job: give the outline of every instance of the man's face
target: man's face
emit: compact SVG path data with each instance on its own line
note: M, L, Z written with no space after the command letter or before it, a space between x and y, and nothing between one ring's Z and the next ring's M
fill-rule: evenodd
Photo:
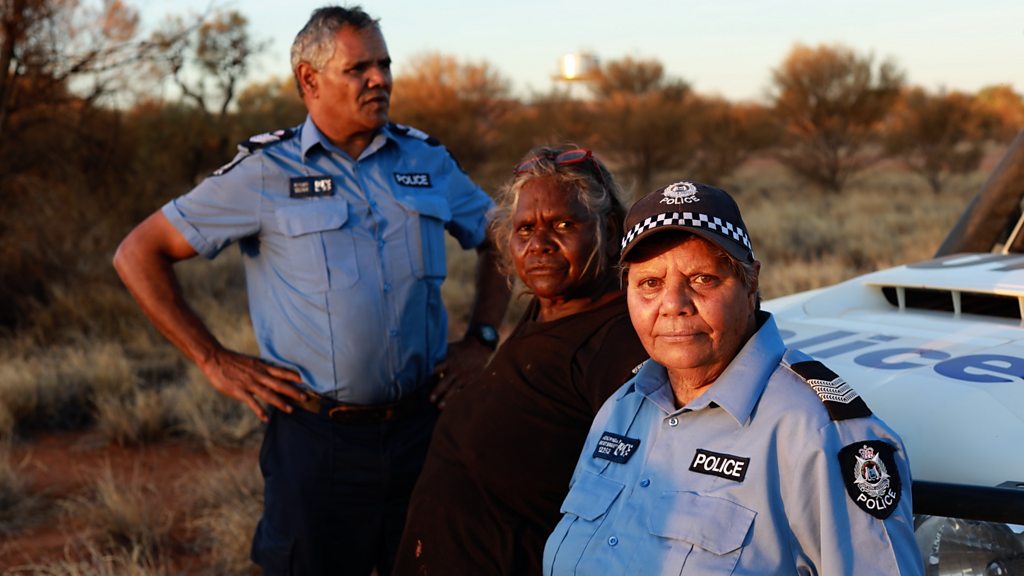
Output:
M530 179L522 188L512 220L513 232L510 241L510 248L517 274L527 287L541 300L564 300L580 297L580 292L594 276L588 271L587 262L596 244L595 228L596 224L587 211L576 199L576 194L563 191L552 176ZM589 270L596 266L595 261Z
M375 131L388 121L390 95L392 87L391 61L383 36L376 26L360 29L344 24L337 33L335 52L323 69L318 71L310 69L303 74L302 78L307 106L317 125L332 140L343 140L354 134Z
M723 372L753 331L757 285L747 287L726 260L724 254L712 244L696 236L687 236L643 261L630 264L628 271L627 301L632 323L644 347L654 360L668 369L670 376L683 373L689 384L709 384Z

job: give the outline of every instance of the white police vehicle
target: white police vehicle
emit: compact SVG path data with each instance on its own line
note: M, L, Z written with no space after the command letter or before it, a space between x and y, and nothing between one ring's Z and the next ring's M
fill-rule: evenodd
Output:
M854 386L872 410L897 431L906 443L912 471L916 534L928 575L1024 575L1024 338L1024 219L1020 210L1024 192L1024 134L1022 130L978 196L972 201L933 259L865 275L834 286L767 301L762 306L774 314L786 343L816 357Z

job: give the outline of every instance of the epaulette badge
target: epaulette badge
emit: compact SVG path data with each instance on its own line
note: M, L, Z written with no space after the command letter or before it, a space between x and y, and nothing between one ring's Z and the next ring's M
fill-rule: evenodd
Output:
M864 401L854 389L844 380L819 361L811 360L791 364L790 368L808 384L820 398L833 421L870 416L872 412Z
M291 129L280 129L274 131L256 135L238 144L236 156L230 162L219 168L212 173L213 176L219 176L225 174L247 157L257 150L274 143L290 139L296 134L296 131Z

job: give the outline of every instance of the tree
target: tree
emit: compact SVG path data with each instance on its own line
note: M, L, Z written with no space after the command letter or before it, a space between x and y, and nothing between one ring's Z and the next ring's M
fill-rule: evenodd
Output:
M611 61L597 70L590 88L597 99L607 99L620 95L629 94L638 96L657 92L676 97L685 96L689 91L689 85L681 79L668 78L665 74L663 65L655 59L635 59L628 56L622 59Z
M139 17L136 9L119 0L104 0L98 8L81 4L76 0L0 0L0 136L9 141L18 133L49 118L47 110L77 102L80 109L110 94L123 85L123 70L152 56L154 47L150 42L136 39ZM75 90L69 88L74 82Z
M237 101L237 131L234 135L239 141L251 135L271 130L297 125L304 120L306 113L305 105L298 95L293 77L289 75L285 77L272 78L263 82L249 84L239 95Z
M692 161L690 172L695 180L715 184L731 174L756 152L774 145L779 140L778 125L772 118L771 111L760 105L751 103L734 103L718 98L702 98L697 100L693 121L698 135L698 144L691 155Z
M974 112L973 98L957 92L929 94L920 88L913 88L905 93L895 107L887 127L886 146L889 152L899 155L908 168L925 178L934 193L939 193L945 178L952 174L963 174L977 169L983 156L983 140L980 119Z
M254 39L249 35L247 18L237 11L216 12L196 25L187 23L181 17L175 16L169 19L158 36L166 58L156 63L158 72L167 73L185 97L204 111L216 111L220 120L226 118L229 107L233 103L241 81L245 78L253 59L268 46L267 42Z
M595 100L592 104L597 143L605 155L618 165L619 170L630 177L637 193L645 195L651 188L655 172L669 168L681 168L688 165L689 155L696 143L696 135L690 123L695 101L686 82L666 75L661 63L655 60L639 60L628 57L600 66L593 84Z
M490 159L502 140L502 125L509 112L518 105L511 99L511 83L486 62L472 63L461 62L452 56L434 52L414 56L407 66L408 72L396 77L392 102L391 116L395 121L411 125L435 137L445 144L466 170L473 172Z
M985 87L977 93L974 101L976 112L980 117L982 124L982 128L987 137L1003 142L1010 142L1024 126L1024 98L1013 90L1012 86L1004 84Z
M839 192L850 176L881 159L878 151L869 148L877 139L879 126L897 97L903 82L903 74L891 60L884 61L876 67L871 56L858 55L849 48L838 45L812 48L797 44L790 52L780 67L773 71L771 93L776 117L781 122L783 133L783 150L779 155L780 161L801 177L832 192Z

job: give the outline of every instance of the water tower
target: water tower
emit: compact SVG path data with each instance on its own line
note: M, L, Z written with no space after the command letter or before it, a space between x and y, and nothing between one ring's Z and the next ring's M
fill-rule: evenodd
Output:
M587 51L578 51L563 55L559 62L559 71L553 78L556 82L565 83L570 97L573 92L573 86L577 84L585 84L595 79L599 70L599 60L593 52Z

